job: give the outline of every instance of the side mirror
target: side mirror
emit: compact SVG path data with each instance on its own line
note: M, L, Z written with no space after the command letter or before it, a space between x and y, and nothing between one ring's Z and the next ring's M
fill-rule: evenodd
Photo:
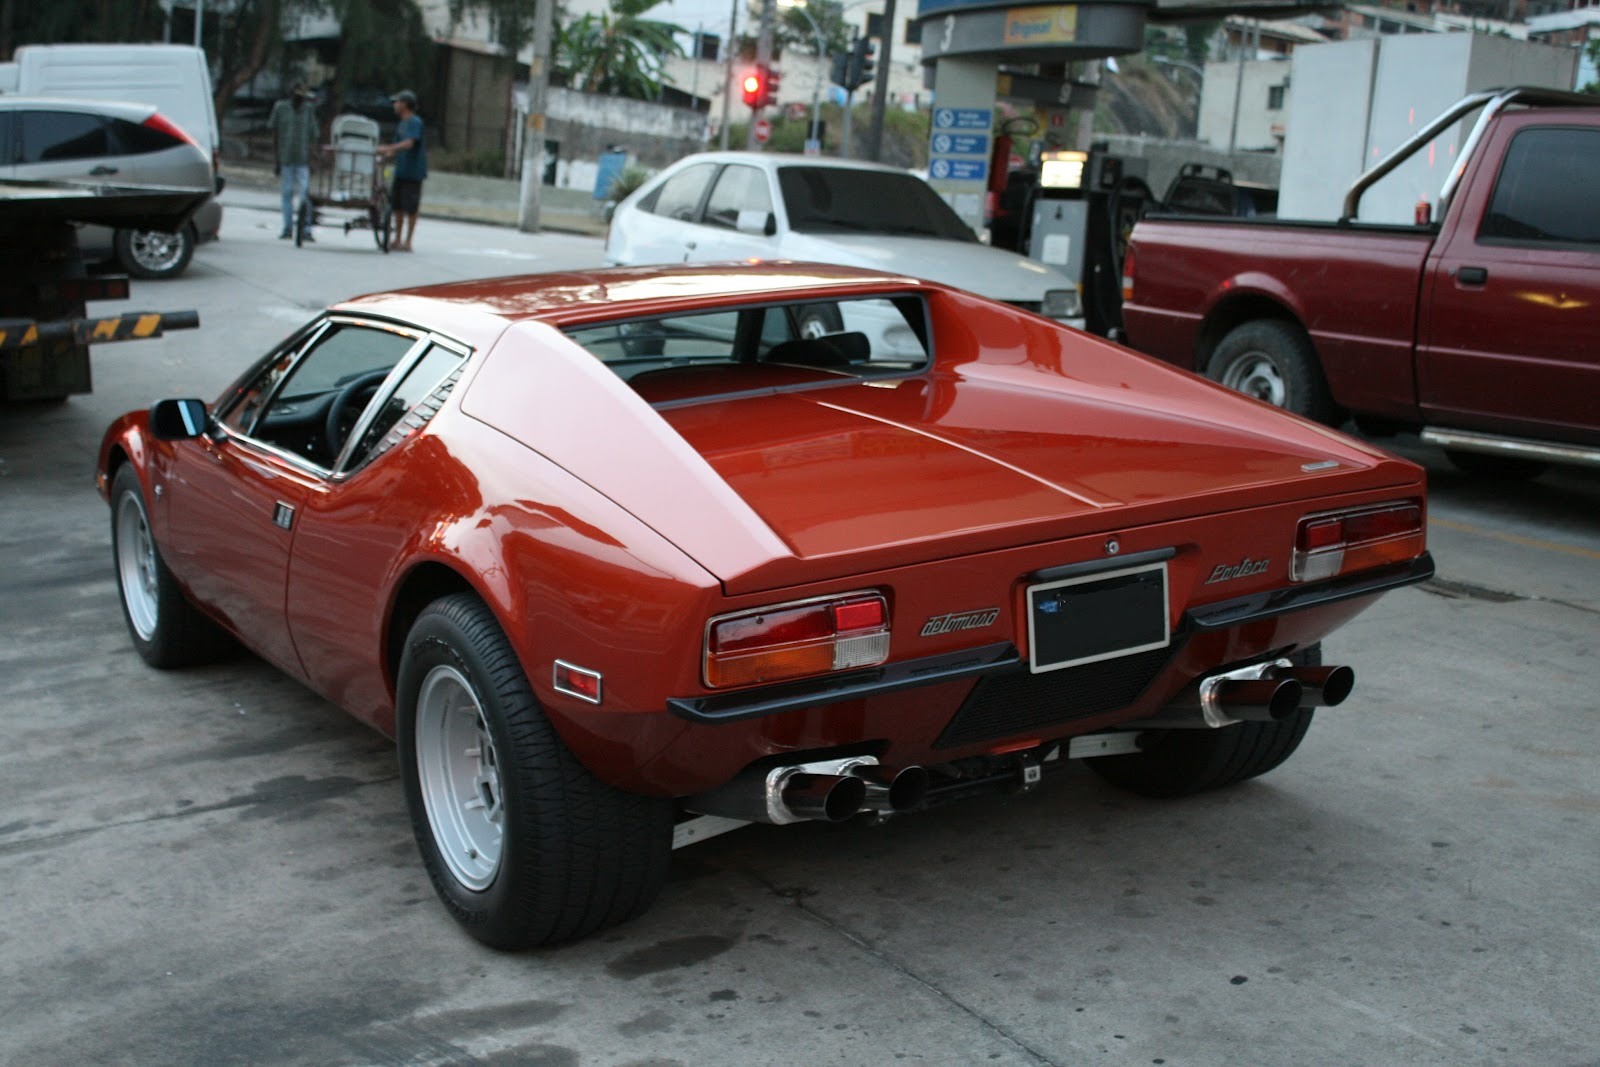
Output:
M776 225L774 213L755 210L740 210L737 215L735 227L738 232L770 236L776 233Z
M205 403L198 399L160 399L149 409L149 421L151 432L156 438L164 440L182 440L197 437L205 431L210 421Z

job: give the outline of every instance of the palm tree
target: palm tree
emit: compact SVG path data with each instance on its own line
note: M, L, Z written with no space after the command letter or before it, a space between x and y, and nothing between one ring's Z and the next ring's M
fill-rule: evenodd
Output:
M676 24L642 17L663 0L611 0L607 13L585 15L561 28L557 44L556 67L566 75L569 84L583 91L651 100L660 98L663 81L669 81L662 69L663 58L685 54L676 36L688 32Z

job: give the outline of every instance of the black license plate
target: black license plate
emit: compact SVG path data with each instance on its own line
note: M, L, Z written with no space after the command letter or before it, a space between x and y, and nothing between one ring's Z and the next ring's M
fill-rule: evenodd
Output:
M1030 661L1032 672L1049 671L1166 647L1170 643L1167 568L1165 561L1119 570L1063 579L1033 586L1027 589Z

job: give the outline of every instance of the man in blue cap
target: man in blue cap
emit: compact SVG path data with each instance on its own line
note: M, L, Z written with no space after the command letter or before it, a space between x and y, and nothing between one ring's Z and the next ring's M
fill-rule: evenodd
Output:
M410 251L420 202L422 184L428 174L423 121L417 113L417 96L410 90L401 90L391 98L398 121L394 143L379 147L378 153L385 158L394 157L394 176L391 199L395 227L393 240L390 247L392 251Z

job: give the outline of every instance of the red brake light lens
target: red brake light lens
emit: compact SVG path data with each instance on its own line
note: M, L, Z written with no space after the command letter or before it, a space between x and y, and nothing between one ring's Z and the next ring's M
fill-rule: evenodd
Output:
M1297 529L1290 570L1290 579L1298 582L1322 580L1353 572L1417 558L1425 549L1425 530L1423 509L1420 501L1405 501L1342 512L1312 516L1302 519Z
M141 124L144 126L184 142L198 146L198 142L188 133L178 125L158 112L152 114Z
M887 660L889 645L889 619L886 599L879 593L865 593L740 612L713 619L707 629L704 665L705 683L712 688L769 682L879 665Z

